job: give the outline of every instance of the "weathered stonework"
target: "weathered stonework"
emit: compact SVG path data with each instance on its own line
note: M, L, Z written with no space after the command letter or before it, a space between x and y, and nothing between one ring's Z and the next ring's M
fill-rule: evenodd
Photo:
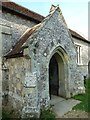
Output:
M8 54L6 53L10 52L11 48L12 50L13 48L18 41L21 36L27 29L32 27L38 23L35 23L35 22L28 20L22 19L21 17L14 15L10 14L12 13L3 12L1 17L0 20L0 26L2 29L2 37L3 41L2 46L3 46L2 50L3 48L2 52L3 50L3 55Z
M18 25L27 26L31 28L32 27L38 23L34 23L36 22L34 21L24 19L19 16L6 12L3 12L2 15L2 19L6 20Z
M2 44L3 48L2 46L2 54L5 55L12 50L15 45L18 41L21 36L26 30L28 27L22 26L23 25L14 24L5 20L4 20L1 18L0 17L1 22L0 20L0 25L2 28L2 40L3 38Z
M85 41L80 41L74 38L73 37L74 41L74 45L75 44L80 46L80 63L78 65L79 72L80 70L83 77L84 80L84 76L88 76L88 64L89 60L88 49L88 43L83 42Z
M24 85L26 73L28 71L30 71L30 66L31 68L30 62L31 61L24 58L14 58L12 59L8 59L6 62L6 66L7 70L6 72L8 73L7 80L5 78L5 80L3 79L3 90L4 94L5 92L9 92L7 93L9 97L8 100L10 101L8 101L11 105L13 109L18 109L18 110L21 115L22 109L22 107L24 103L23 101L24 101L25 94L26 90L24 90ZM2 77L6 78L5 76ZM3 71L5 71L4 68ZM4 85L5 82L6 85ZM7 84L7 88L6 86ZM6 80L6 83L5 81Z
M7 58L3 57L2 67L3 79L2 85L3 95L3 102L4 108L7 104L7 106L11 106L11 108L17 111L20 115L20 117L24 118L35 117L39 117L40 113L40 110L44 108L49 106L50 102L50 98L49 73L49 67L50 61L53 57L55 55L56 60L58 64L59 88L58 92L58 96L61 96L65 98L69 98L77 94L86 92L85 91L83 79L83 76L87 75L88 71L87 69L88 61L88 56L82 57L82 63L85 67L78 66L76 62L77 56L77 52L75 47L75 43L82 45L82 55L86 53L88 53L88 48L86 43L80 43L76 40L72 38L70 32L62 15L61 11L58 6L54 8L54 9L41 23L37 28L35 27L32 28L32 31L35 30L29 37L28 39L24 38L26 42L21 46L20 47L24 46L23 47L24 52L22 57L11 58ZM2 30L3 48L2 47L3 56L10 52L11 51L13 51L13 47L19 42L20 38L24 35L26 30L37 24L35 22L27 20L27 21L9 13L4 12L2 15L0 26L2 26Z
M49 98L50 100L49 93L49 71L49 63L52 56L56 53L60 56L63 62L64 66L63 71L62 71L64 75L64 79L61 78L59 86L60 86L60 90L59 95L64 97L69 98L74 95L76 94L85 92L82 76L78 69L76 62L76 50L74 44L67 28L65 24L64 25L61 18L60 20L60 15L58 11L55 11L52 16L50 16L45 20L47 21L42 22L42 26L38 29L38 31L29 38L27 43L29 47L30 48L28 48L30 52L29 52L28 56L31 55L32 66L34 66L30 69L32 69L32 73L35 72L35 75L37 79L38 98L38 104L40 107L41 108L46 106L49 105ZM33 78L31 76L31 78L33 82ZM64 35L63 33L64 31ZM38 43L38 47L37 45ZM33 108L34 110L34 107Z

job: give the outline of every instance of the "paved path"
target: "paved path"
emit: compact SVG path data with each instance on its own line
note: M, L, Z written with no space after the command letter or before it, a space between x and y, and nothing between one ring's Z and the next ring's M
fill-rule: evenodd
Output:
M52 96L51 99L50 104L53 105L53 109L56 114L57 114L57 118L60 118L61 117L68 112L71 111L74 106L80 103L80 101L72 99L69 99L67 100L61 97L57 96Z

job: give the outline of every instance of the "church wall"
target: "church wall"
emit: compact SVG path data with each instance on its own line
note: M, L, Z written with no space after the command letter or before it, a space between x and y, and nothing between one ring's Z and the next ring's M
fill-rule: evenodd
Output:
M15 58L9 59L5 61L4 66L6 66L7 70L4 69L4 67L3 67L3 71L5 76L3 76L3 87L2 85L3 93L3 108L5 109L9 108L10 111L7 112L9 112L14 110L16 115L17 114L19 114L17 113L21 114L24 103L25 105L24 100L24 82L27 69L29 72L30 70L30 60L25 59L22 57L20 58Z
M11 58L13 59L8 59L7 61L3 59L3 63L1 63L5 66L3 66L2 75L3 82L2 82L3 100L3 109L8 109L8 107L11 108L7 111L10 112L14 110L15 110L21 114L22 109L23 111L24 106L27 106L27 102L26 101L28 101L27 96L28 94L31 102L28 104L34 103L31 105L31 109L32 111L32 107L36 105L34 104L37 104L37 101L36 101L34 96L36 95L37 88L34 89L32 85L31 86L29 90L29 88L25 88L25 102L24 101L24 83L22 82L26 82L23 80L27 79L28 73L30 73L30 65L29 67L30 63L31 65L30 60L29 60L22 58ZM27 19L22 19L21 17L8 13L2 13L2 17L0 19L0 27L2 28L1 33L2 41L2 53L3 57L5 55L12 50L15 45L19 40L20 38L27 29L37 24L35 21L25 20ZM36 111L37 107L37 105L35 109ZM34 75L29 74L32 76ZM31 95L30 93L31 91ZM26 105L23 105L24 104Z
M2 16L0 16L0 27L2 27L2 37L3 41L2 45L3 47L2 51L3 55L4 55L10 51L15 45L18 41L19 39L26 30L28 28L30 28L38 23L34 22L36 21L27 20L20 17L16 15L10 13L4 12L2 12Z
M80 70L77 69L76 58L76 52L74 44L70 36L69 35L69 31L63 22L59 15L61 15L56 11L52 17L46 22L45 26L43 21L42 25L43 27L38 30L33 36L32 38L29 38L30 42L28 42L29 50L28 56L32 55L30 60L29 58L26 59L22 57L20 58L13 58L9 59L3 63L6 68L3 68L3 92L7 92L6 93L7 96L8 94L8 99L6 103L5 102L3 99L3 106L4 105L10 106L13 109L15 109L22 114L23 112L25 116L25 114L29 113L29 116L31 112L31 117L36 111L36 115L40 113L40 109L44 107L49 105L50 96L49 95L49 80L48 78L49 62L54 52L58 47L58 51L62 53L63 59L64 57L63 62L67 62L64 64L67 66L63 71L67 74L65 74L65 79L64 83L65 91L64 90L65 95L62 97L66 97L68 98L76 94L85 92L84 91L84 87ZM3 41L3 52L4 56L7 52L9 52L19 39L21 35L25 32L27 28L33 26L34 24L21 19L16 16L12 16L9 12L8 14L4 13L2 18L1 18L3 22L1 24L3 27L2 33ZM5 95L5 94L3 94L3 98L4 100ZM80 91L80 87L82 87L82 91ZM24 111L21 113L22 109ZM7 87L6 85L7 82Z
M15 24L11 23L8 21L1 19L0 20L1 20L0 23L0 27L2 27L2 32L1 30L2 36L2 54L5 55L12 50L15 45L18 41L22 34L26 31L27 27L25 27Z
M19 39L25 31L26 31L27 27L20 25L11 23L11 22L4 20L1 18L0 17L1 22L0 20L0 27L2 27L2 32L1 30L2 36L2 47L3 45L2 50L2 54L5 55L10 51L12 50L12 49L18 41Z
M65 89L63 96L68 98L76 94L80 93L84 93L85 91L81 73L79 71L77 68L76 59L76 51L75 46L71 37L69 34L69 30L68 29L60 18L60 14L56 11L51 17L46 19L47 20L46 24L42 23L42 27L31 37L28 40L29 51L31 52L32 51L33 69L34 72L36 72L37 83L38 91L38 99L41 109L43 105L44 106L47 106L49 101L49 75L48 77L49 63L50 59L55 50L57 50L61 52L63 56L63 60L66 64L64 65L66 66L64 70L65 74L65 79L64 83ZM79 89L83 88L82 89L82 90Z
M18 15L14 15L12 12L12 14L8 12L4 11L3 11L2 15L2 19L12 22L12 23L25 26L32 27L37 24L36 22L29 19L28 21L26 18L19 17L21 16Z
M85 41L78 40L75 38L73 38L75 45L81 46L80 47L80 63L77 63L79 71L81 71L81 72L83 76L84 78L84 76L88 76L88 64L89 60L88 51L88 43L84 42Z

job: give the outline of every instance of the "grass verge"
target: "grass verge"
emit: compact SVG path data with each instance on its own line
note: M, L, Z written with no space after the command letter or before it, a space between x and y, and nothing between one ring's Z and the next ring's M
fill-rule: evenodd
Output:
M47 109L42 110L40 116L40 120L55 120L56 115L55 114L50 108L49 109L45 110Z
M77 110L82 110L88 112L90 112L90 79L89 79L87 80L86 81L85 87L86 89L86 93L84 94L80 94L73 97L74 99L82 101L81 102L81 103L77 105L72 109Z

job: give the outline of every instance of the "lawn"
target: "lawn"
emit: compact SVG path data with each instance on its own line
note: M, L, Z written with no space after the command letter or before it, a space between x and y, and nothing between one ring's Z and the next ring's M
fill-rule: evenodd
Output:
M82 101L81 102L81 103L77 105L72 109L77 110L82 110L88 112L90 112L90 79L86 80L85 89L86 87L86 93L84 94L77 95L72 98Z

